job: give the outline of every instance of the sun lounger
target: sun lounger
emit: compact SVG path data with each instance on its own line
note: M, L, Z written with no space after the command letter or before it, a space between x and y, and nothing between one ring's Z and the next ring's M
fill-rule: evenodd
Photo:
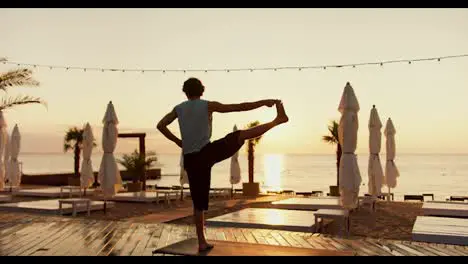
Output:
M450 196L450 201L464 201L468 200L468 196Z
M468 219L451 218L441 217L418 216L415 222L413 227L412 234L413 240L418 241L432 243L451 244L467 246L468 244Z
M428 202L424 202L422 209L424 216L435 216L456 217L468 217L468 203L458 202L434 202L430 201Z

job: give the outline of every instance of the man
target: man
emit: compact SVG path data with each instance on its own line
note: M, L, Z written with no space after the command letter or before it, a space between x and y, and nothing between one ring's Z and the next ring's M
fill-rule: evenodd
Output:
M206 251L214 247L206 241L204 233L204 211L208 209L208 205L211 175L211 168L215 164L230 157L240 149L246 140L259 137L272 128L280 124L289 122L281 101L272 99L236 104L225 104L201 99L205 88L199 79L190 78L183 83L183 91L186 95L188 100L179 104L169 113L162 118L157 126L158 130L167 138L182 148L184 156L184 167L188 176L194 211L194 219L199 245L199 252ZM212 126L212 112L222 113L248 111L265 106L271 107L276 104L277 116L273 121L245 130L240 130L233 132L218 140L210 142ZM178 138L166 127L173 122L177 117L182 139Z

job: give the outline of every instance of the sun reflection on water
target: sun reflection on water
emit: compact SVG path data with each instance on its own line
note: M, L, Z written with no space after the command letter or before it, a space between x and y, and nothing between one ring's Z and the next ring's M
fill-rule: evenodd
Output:
M276 191L280 191L282 186L281 181L281 174L284 169L284 155L280 154L268 154L264 156L264 169L265 179L263 184L262 189L267 190Z

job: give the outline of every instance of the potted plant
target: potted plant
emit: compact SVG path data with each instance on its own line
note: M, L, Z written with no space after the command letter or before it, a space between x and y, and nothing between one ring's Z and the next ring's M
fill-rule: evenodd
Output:
M339 191L339 172L340 162L342 154L342 150L341 146L339 142L338 133L339 124L335 121L332 121L328 128L330 134L328 135L324 135L322 138L323 141L333 145L337 145L336 153L336 157L337 179L337 185L335 186L330 186L330 196L340 196Z
M243 195L246 196L256 196L258 195L260 191L260 187L259 183L255 182L254 181L254 167L255 155L255 148L261 140L261 136L256 138L247 140L247 144L248 164L248 170L249 182L247 183L243 183ZM260 123L259 121L255 121L248 124L246 128L251 128L259 125Z
M140 192L143 188L141 179L146 170L151 168L156 161L157 161L157 157L155 152L147 152L145 156L141 155L136 149L133 153L129 154L124 154L122 158L117 160L118 163L123 166L132 177L132 183L127 183L127 190L130 192Z

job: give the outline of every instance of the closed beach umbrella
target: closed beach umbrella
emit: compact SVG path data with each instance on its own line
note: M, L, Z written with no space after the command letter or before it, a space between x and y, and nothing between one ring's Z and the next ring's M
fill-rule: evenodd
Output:
M237 151L231 158L230 169L230 182L232 185L237 184L241 181L241 172L239 163L238 158L239 155ZM234 126L233 130L234 132L238 130L236 126Z
M4 152L5 150L8 137L6 129L6 122L3 115L3 113L0 109L0 189L4 189L5 185L4 187L6 176L5 178L6 173L5 168L5 163L9 161L3 161Z
M111 196L115 195L122 185L122 181L120 173L113 153L116 147L118 135L118 131L117 127L118 121L113 104L109 101L103 121L102 147L104 152L100 166L98 176L104 196L105 197Z
M10 156L11 156L10 152L11 146L10 148L11 142L11 135L8 134L8 132L6 132L6 138L4 154L3 160L5 172L5 180L7 180L11 185L10 174L10 162L11 164Z
M387 121L386 126L384 132L386 139L386 159L385 176L384 181L388 188L389 196L390 194L390 188L395 188L397 185L397 177L399 177L399 172L394 161L396 155L396 151L395 136L396 132L395 128L391 119L389 118Z
M341 205L347 209L357 209L359 189L361 182L361 177L357 161L357 157L354 153L356 149L357 142L358 122L358 117L359 105L353 89L348 81L344 89L338 109L341 114L342 114L339 125L339 141L342 147L342 153L339 171L339 184Z
M381 190L383 182L383 171L379 155L381 148L381 132L382 124L378 114L377 110L374 105L371 111L368 125L369 129L369 147L370 153L368 167L368 193L373 196L377 196L381 195Z
M82 147L83 155L83 161L82 161L80 177L81 188L85 189L89 187L93 182L94 178L93 169L91 158L94 141L94 136L91 127L89 123L87 123L84 129L83 136L83 149Z
M19 186L21 182L21 176L20 165L18 159L19 154L20 150L20 146L21 138L18 126L16 124L11 134L10 151L10 162L8 170L9 178L12 187L19 187Z
M180 160L180 183L183 188L184 183L185 184L189 184L188 177L187 173L184 168L184 156L182 152Z

